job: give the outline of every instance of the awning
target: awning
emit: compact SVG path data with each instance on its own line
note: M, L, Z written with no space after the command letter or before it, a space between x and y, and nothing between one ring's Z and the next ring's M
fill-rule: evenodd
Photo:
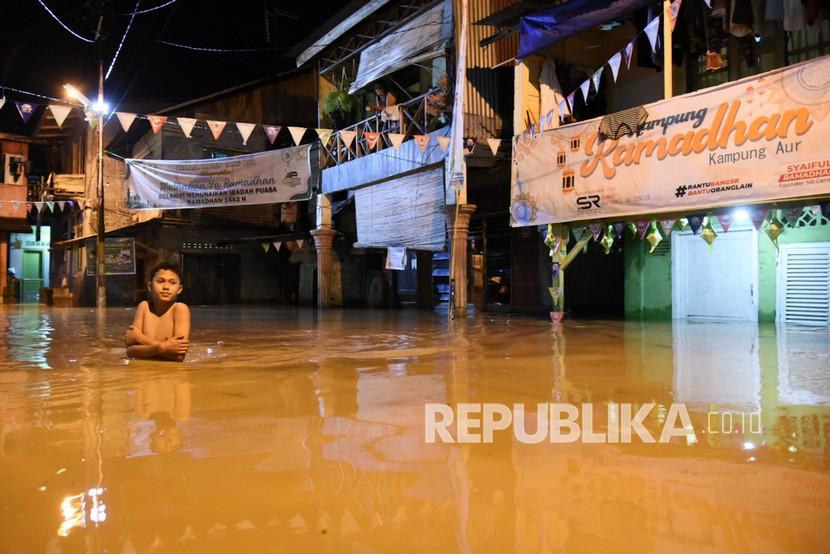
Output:
M32 226L28 223L26 218L0 217L0 232L32 233Z
M444 206L444 168L438 168L417 173L379 184L356 190L355 195L358 242L354 246L359 248L380 247L405 247L411 249L434 251L444 251L446 242L446 230Z
M440 56L447 47L452 37L452 5L450 0L445 0L439 4L393 31L376 43L368 47L361 52L357 75L349 90L351 94L386 75L410 65Z
M520 27L520 43L517 58L521 59L538 51L585 30L608 22L653 3L653 0L573 0L538 13L522 17Z

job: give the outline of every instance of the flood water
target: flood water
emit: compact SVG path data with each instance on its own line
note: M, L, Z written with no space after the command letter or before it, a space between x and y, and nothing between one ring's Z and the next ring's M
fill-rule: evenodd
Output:
M0 552L289 552L830 552L830 337L827 330L716 323L567 322L557 331L545 320L480 314L450 323L440 313L294 310L275 308L193 308L192 348L186 363L125 361L122 337L133 311L113 308L100 318L94 310L4 306L0 318ZM495 432L492 444L425 443L425 403L521 403L534 422L538 403L591 404L596 432L609 431L611 406L655 404L644 425L658 437L672 402L687 407L696 440L676 436L666 443L645 444L635 436L632 444L520 442L511 429Z

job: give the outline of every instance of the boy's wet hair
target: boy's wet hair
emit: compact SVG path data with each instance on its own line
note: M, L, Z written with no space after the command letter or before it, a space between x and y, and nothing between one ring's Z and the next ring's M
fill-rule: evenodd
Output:
M176 274L180 281L182 280L182 275L181 270L178 264L171 262L161 262L151 269L148 280L148 282L151 282L159 271L165 270L170 271Z

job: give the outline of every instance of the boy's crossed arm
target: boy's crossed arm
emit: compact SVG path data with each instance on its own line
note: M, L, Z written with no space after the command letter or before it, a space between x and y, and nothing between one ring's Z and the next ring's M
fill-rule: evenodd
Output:
M184 305L175 306L174 321L175 334L180 336L166 338L161 341L153 339L141 332L145 315L148 308L147 302L142 302L136 312L133 324L129 326L125 335L125 343L128 357L143 358L160 358L183 361L189 347L190 316L188 308Z

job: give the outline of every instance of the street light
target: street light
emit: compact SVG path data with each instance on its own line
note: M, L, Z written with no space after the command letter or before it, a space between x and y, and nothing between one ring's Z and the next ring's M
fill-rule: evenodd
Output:
M96 307L101 308L106 308L105 229L104 206L103 146L103 117L108 111L108 105L104 102L103 89L103 67L99 66L99 82L98 99L94 104L76 88L70 84L63 85L68 95L82 103L88 116L91 114L96 116L98 131L98 147L97 151L98 169L98 217L96 251Z

